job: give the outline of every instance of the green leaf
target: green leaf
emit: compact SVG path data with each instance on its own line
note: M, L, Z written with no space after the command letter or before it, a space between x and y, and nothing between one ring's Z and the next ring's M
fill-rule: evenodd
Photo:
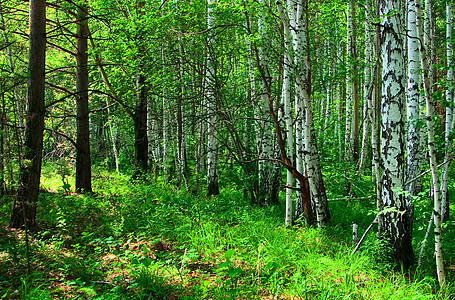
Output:
M227 267L230 263L228 259L227 261L226 261L223 263L219 265L219 268Z
M141 260L141 264L145 266L145 267L149 267L153 261L151 258L145 258Z
M230 249L224 254L226 255L224 255L227 260L228 260L235 254L235 250L231 249Z
M243 269L236 267L238 268L232 268L228 270L228 274L230 278L236 277L236 276L245 274L245 271Z

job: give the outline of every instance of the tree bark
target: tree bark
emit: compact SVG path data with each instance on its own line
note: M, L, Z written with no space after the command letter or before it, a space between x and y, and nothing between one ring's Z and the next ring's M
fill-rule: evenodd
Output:
M446 4L446 46L447 68L448 68L446 77L447 81L446 97L445 142L445 152L444 161L449 161L453 145L452 136L454 125L453 107L454 101L454 78L453 74L454 70L453 65L453 56L452 33L452 0L448 0ZM441 215L441 222L443 222L449 218L449 209L448 186L448 174L450 163L448 163L443 166L441 176L441 204L442 208Z
M345 152L347 161L355 161L358 159L359 123L359 103L357 78L356 35L356 22L355 18L356 4L355 0L349 0L347 4L347 41L346 45L347 63L348 68L347 72L346 87L346 116L345 139Z
M44 103L45 95L45 61L46 39L46 0L30 0L30 23L29 46L29 63L28 67L29 75L28 83L27 106L25 136L23 163L21 167L17 193L11 218L11 226L15 228L21 227L24 225L30 229L36 227L36 212L38 199L42 157L44 121L45 109Z
M144 72L145 72L144 65L144 48L142 44L141 37L137 37L136 41L137 45L138 57L137 56L138 64L136 78L136 101L134 109L133 117L135 140L135 146L136 174L138 174L146 172L148 168L148 148L147 125L147 90ZM143 17L145 2L144 0L137 0L136 5L136 14L138 18Z
M88 37L89 33L88 26L88 7L86 1L79 6L77 14L77 24L76 43L77 47L76 58L76 98L77 114L76 161L76 174L75 183L77 192L92 192L91 179L90 139L89 124L89 95L88 91L89 87L88 76L88 54L87 50L88 46Z
M294 153L293 149L294 147L293 121L291 115L291 76L292 72L291 67L294 62L289 61L290 55L284 55L283 74L282 99L282 104L284 107L284 119L286 126L286 131L287 153L288 157L293 157ZM292 225L293 217L293 198L292 200L293 190L288 188L286 191L285 225L288 226ZM288 30L285 39L285 51L291 51L291 43L293 39ZM287 169L286 174L286 186L292 186L293 178L291 171ZM291 15L295 14L291 1L288 1L288 8L295 27L295 18ZM297 119L297 129L296 136L298 141L302 134L299 131L299 122ZM296 164L298 166L299 156L297 153ZM297 198L301 197L300 196L297 190ZM296 207L296 213L300 208ZM297 152L299 146L296 144ZM296 204L299 206L300 202Z
M389 245L393 252L393 258L398 264L402 264L404 268L410 267L414 259L414 255L411 242L410 222L412 221L406 198L403 193L404 187L404 118L403 114L405 101L403 45L403 41L400 32L402 27L401 20L400 1L380 0L380 15L383 16L381 21L382 59L382 111L381 134L381 154L383 170L382 175L382 199L380 212L382 216L379 225L380 239L382 239Z

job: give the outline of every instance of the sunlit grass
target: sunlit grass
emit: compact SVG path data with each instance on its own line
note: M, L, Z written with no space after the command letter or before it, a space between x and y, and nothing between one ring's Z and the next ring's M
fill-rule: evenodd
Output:
M363 231L375 217L373 201L335 201L330 203L332 220L325 229L298 227L287 228L283 224L283 206L252 207L242 193L232 189L225 188L219 196L209 198L187 194L162 181L145 180L150 184L134 182L127 176L114 174L101 170L94 170L94 195L78 195L61 190L62 180L57 175L49 176L51 168L43 174L43 190L49 191L40 195L38 211L40 230L31 240L32 276L26 276L26 255L23 232L2 229L1 234L7 237L0 245L0 266L3 271L10 270L0 283L0 294L7 298L42 299L69 297L92 299L338 299L439 299L451 293L438 294L437 283L432 271L398 273L377 260L378 251L375 244L375 232L371 233L356 255L351 255L351 224L354 219ZM69 175L68 180L70 186L73 180Z

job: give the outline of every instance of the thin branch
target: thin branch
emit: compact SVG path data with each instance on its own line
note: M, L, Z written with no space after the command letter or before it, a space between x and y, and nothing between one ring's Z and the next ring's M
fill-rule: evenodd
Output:
M420 178L426 174L432 171L430 170L432 169L428 169L416 177L406 182L405 185L408 185L413 182ZM451 161L455 159L455 157L453 157L438 165L436 168L439 168L444 165L451 162Z
M43 129L50 132L51 132L51 133L59 135L63 137L69 141L77 150L78 148L77 143L70 137L65 134L52 129L46 128Z

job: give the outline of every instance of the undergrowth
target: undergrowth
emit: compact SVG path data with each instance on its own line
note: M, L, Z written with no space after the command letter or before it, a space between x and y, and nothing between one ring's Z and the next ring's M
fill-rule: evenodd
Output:
M280 206L259 207L251 206L241 192L226 187L219 196L209 198L180 191L159 179L148 184L132 181L127 177L97 170L94 175L94 195L78 195L70 192L64 181L57 182L51 177L44 177L42 184L43 190L39 198L38 217L40 229L31 236L30 275L28 273L24 231L7 228L11 199L4 198L1 203L2 222L0 232L0 299L289 299L450 299L452 285L445 291L438 291L431 265L431 244L427 248L425 269L397 272L379 261L375 236L372 231L356 255L351 255L351 224L355 220L364 230L375 217L374 202L344 200L331 202L332 221L325 229L283 226L284 207ZM452 260L453 246L447 246L449 267ZM417 218L416 228L425 222Z

